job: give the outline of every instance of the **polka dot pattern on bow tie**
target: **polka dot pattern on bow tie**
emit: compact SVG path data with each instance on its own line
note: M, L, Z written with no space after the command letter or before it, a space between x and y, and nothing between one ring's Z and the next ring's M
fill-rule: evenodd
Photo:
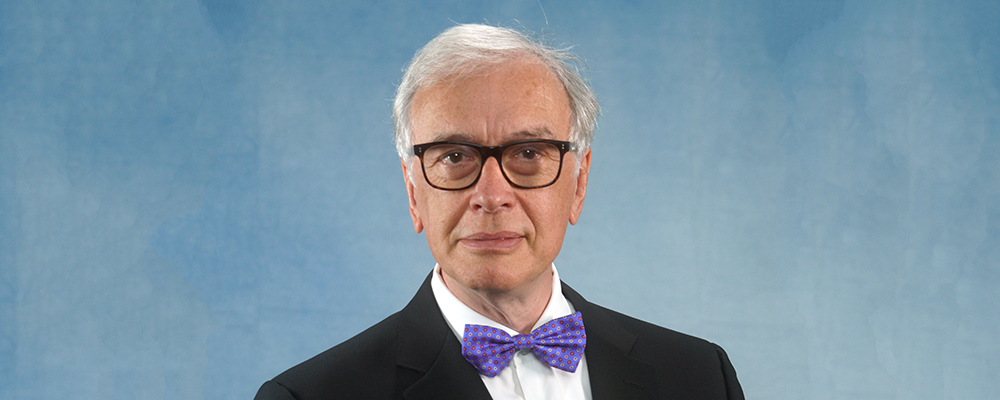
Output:
M574 373L586 347L586 336L581 312L576 313L552 320L529 333L516 335L512 337L503 330L488 326L467 324L464 328L462 354L480 373L489 377L495 377L509 365L516 351L530 348L537 358L552 367Z

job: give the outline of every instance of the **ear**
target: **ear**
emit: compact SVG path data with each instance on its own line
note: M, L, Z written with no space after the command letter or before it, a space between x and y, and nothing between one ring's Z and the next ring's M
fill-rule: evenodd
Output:
M405 159L401 159L401 164L403 176L407 191L409 204L409 210L414 226L415 233L422 233L423 227L419 212L416 206L416 201L414 191L414 186Z
M577 184L571 211L569 222L574 225L577 223L581 214L586 193L589 171L591 160L591 149L588 148L580 160L580 167L579 172L576 178L576 184Z

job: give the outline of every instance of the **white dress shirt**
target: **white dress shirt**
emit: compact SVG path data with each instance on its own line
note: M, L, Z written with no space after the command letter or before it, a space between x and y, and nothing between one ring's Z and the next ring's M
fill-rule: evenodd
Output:
M582 356L576 372L572 373L551 367L541 361L529 349L516 352L511 362L497 377L481 376L493 400L540 400L559 399L592 400L586 358ZM431 283L433 294L440 309L449 326L461 342L466 324L488 325L505 331L512 336L519 334L516 330L483 316L463 303L447 288L442 279L440 267L436 264ZM573 305L563 296L557 270L552 265L553 287L551 296L545 309L534 325L533 330L553 319L574 313Z

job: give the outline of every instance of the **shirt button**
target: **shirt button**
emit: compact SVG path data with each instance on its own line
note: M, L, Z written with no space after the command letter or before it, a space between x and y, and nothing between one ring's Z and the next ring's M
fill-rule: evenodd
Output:
M521 355L526 355L532 350L528 349L522 349L517 352Z

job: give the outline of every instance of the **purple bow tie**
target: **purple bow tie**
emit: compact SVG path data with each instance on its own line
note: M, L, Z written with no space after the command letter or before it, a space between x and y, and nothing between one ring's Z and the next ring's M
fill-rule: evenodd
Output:
M581 312L576 313L552 320L529 333L516 335L512 337L503 330L488 326L467 324L463 337L462 354L480 373L489 377L495 377L509 364L516 351L530 348L537 358L552 367L574 373L586 347L586 337Z

